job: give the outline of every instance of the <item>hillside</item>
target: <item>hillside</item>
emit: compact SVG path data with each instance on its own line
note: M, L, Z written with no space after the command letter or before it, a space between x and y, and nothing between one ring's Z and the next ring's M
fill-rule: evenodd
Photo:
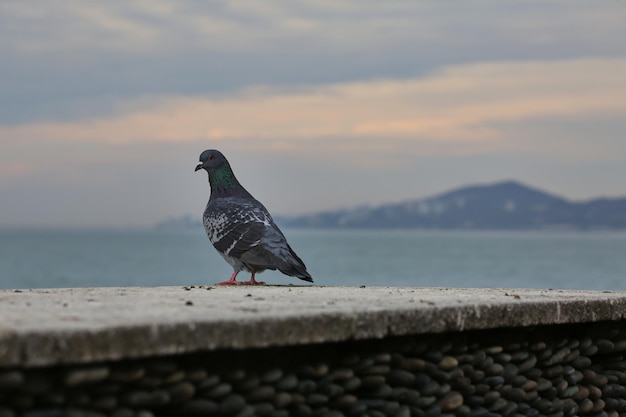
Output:
M282 225L293 227L318 228L409 228L440 229L499 229L506 230L560 228L583 229L595 229L599 228L618 229L626 228L626 198L616 199L599 199L583 202L572 202L560 197L524 185L514 181L507 181L489 185L469 186L431 197L372 207L360 207L352 209L332 211L280 219Z
M408 228L453 230L458 229L499 230L576 229L580 230L597 229L626 229L626 198L607 199L603 198L580 202L573 202L552 194L525 185L515 181L506 181L493 184L468 186L427 198L417 199L371 207L365 206L290 217L284 216L275 216L276 222L282 227L313 228ZM186 216L178 219L169 219L156 226L162 229L202 228L201 218Z

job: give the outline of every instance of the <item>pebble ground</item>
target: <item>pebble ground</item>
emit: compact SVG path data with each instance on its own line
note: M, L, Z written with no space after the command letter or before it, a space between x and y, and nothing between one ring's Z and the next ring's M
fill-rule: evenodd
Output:
M564 416L615 417L626 416L626 321L600 323L468 331L315 345L215 351L184 355L86 365L0 370L0 417L86 417L221 416L314 416L337 417L345 416L396 417L422 416L505 417Z

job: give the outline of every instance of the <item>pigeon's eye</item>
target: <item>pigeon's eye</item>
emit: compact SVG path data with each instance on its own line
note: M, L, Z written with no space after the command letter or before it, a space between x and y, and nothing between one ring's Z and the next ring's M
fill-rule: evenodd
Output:
M214 160L215 158L213 154L211 154L208 159L210 160Z

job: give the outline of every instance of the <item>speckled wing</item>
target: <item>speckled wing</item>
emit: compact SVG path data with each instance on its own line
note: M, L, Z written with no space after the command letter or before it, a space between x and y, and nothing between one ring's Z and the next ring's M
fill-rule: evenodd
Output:
M241 257L247 252L261 244L268 230L276 227L267 211L259 202L246 200L225 198L214 202L209 202L204 218L204 222L209 238L217 250L227 256L247 262ZM271 266L268 259L263 263L268 264L266 268ZM262 261L253 256L254 260Z

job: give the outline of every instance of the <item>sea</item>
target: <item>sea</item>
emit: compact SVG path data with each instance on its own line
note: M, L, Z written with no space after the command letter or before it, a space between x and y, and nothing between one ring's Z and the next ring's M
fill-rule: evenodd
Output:
M293 248L305 262L317 286L348 286L528 288L579 289L614 291L626 289L626 232L600 231L583 232L567 231L435 231L413 230L331 230L285 229L284 232ZM202 230L0 230L0 289L127 286L188 286L210 285L229 278L232 270L213 248ZM257 276L269 285L308 285L307 283L274 271L267 271ZM247 281L249 274L242 272L240 278Z

